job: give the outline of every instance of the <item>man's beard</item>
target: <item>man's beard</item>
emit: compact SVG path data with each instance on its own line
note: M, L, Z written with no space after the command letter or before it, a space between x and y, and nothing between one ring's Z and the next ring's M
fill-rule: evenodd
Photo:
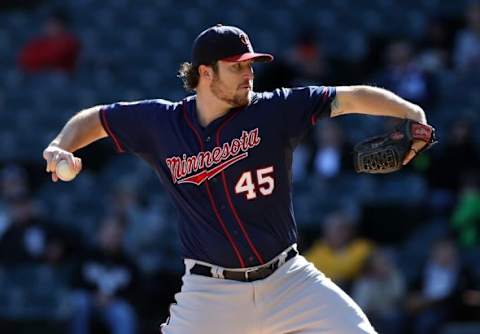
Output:
M228 94L222 89L223 83L217 74L214 74L214 77L211 83L210 87L212 92L214 96L220 100L225 102L234 108L246 106L250 103L250 97L251 99L250 91L247 91L247 94L241 93L237 91L233 96L228 96Z

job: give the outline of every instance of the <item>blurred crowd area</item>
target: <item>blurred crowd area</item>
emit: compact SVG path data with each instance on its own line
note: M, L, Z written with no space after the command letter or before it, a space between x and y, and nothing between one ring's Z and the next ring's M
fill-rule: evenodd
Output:
M199 32L216 23L237 25L248 32L256 50L271 52L277 57L273 63L256 67L255 90L262 91L282 86L370 84L385 87L423 107L431 124L438 130L439 143L400 172L389 175L358 175L353 172L352 147L356 142L391 128L396 120L353 115L319 122L295 152L293 171L295 212L300 235L299 248L305 256L349 293L367 313L379 333L446 334L480 334L480 130L480 3L473 1L451 1L431 0L239 1L227 5L218 0L114 0L24 1L0 0L0 333L154 333L166 318L174 293L180 289L183 270L175 224L176 213L153 172L136 157L115 154L108 138L78 152L85 169L72 183L52 183L46 171L41 151L75 112L92 105L151 98L179 99L186 95L177 76L178 65L190 57L191 43Z

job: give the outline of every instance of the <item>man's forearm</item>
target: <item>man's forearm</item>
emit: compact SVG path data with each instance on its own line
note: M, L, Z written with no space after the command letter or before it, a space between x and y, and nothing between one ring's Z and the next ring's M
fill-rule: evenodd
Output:
M388 116L411 119L421 123L426 124L426 117L424 112L421 107L402 98L387 90L375 87L367 86L347 86L343 87L337 87L337 96L332 105L332 117L344 114L353 113L357 113L380 116Z
M98 113L101 106L96 106L82 111L78 113L67 122L61 131L54 140L50 144L58 147L69 152L73 152L97 140L107 136L107 134L104 130L101 124Z

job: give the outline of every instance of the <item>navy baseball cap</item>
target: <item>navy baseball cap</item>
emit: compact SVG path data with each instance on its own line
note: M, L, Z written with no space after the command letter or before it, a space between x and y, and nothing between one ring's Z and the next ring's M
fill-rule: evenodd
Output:
M269 62L273 60L273 56L265 53L255 53L247 34L239 28L232 26L226 26L219 24L207 29L198 35L193 44L192 53L192 63L194 66L205 65L209 65L219 60L231 62L238 62L252 59L256 61L265 62Z

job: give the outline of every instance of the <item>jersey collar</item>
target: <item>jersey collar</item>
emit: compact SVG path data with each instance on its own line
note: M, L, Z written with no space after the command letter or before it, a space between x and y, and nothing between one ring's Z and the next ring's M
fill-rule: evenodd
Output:
M191 96L185 99L184 103L187 103L187 112L195 127L205 135L211 134L216 131L218 127L222 125L225 120L229 118L232 113L237 111L245 109L249 107L237 108L233 108L229 110L226 114L218 118L211 122L208 126L204 127L200 124L196 110L196 95ZM252 100L250 104L252 104L256 94L253 94Z

